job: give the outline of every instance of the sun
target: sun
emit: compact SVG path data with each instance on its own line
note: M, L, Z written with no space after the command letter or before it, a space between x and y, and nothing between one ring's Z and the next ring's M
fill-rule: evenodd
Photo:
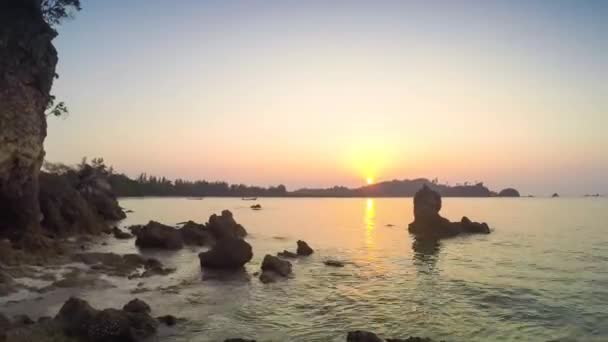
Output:
M371 177L367 177L366 181L368 185L370 185L374 183L374 179Z

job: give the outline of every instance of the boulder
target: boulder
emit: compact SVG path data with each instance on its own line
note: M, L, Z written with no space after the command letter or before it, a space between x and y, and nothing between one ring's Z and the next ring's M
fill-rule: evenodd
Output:
M239 238L229 237L217 241L211 250L199 254L200 263L201 267L206 268L229 269L237 269L242 267L253 258L252 247L245 241Z
M133 238L133 235L130 234L123 231L117 227L113 227L112 229L112 233L116 239L129 239Z
M72 297L66 301L55 318L55 319L60 325L65 333L72 336L86 336L87 334L89 325L97 315L98 311L93 308L85 301L78 298Z
M261 210L262 208L263 207L259 204L253 204L255 205L251 205L250 208L254 210Z
M179 231L181 233L182 239L186 245L195 245L202 246L213 243L213 237L211 233L206 229L205 225L199 224L192 221L187 221L182 227Z
M513 188L507 188L502 190L498 193L498 197L520 197L520 193L515 189Z
M488 225L484 223L471 222L468 218L464 217L460 222L451 222L447 219L440 216L439 212L442 206L441 196L437 192L430 189L427 185L425 185L415 194L414 201L414 221L410 223L408 228L409 232L419 238L432 239L437 239L455 236L462 233L482 233L486 234L490 232Z
M312 254L313 254L314 251L313 250L305 241L299 240L297 242L297 254L301 256L308 256Z
M556 198L560 197L558 193L554 193L552 196L552 198Z
M184 245L182 235L179 230L155 221L151 221L140 229L136 234L137 238L135 244L140 248L153 248L175 250L183 248Z
M289 276L292 272L292 266L290 262L271 255L265 255L261 267L262 271L272 271L284 277Z
M247 231L239 224L234 220L233 215L229 210L223 210L220 216L214 214L210 216L209 221L206 226L207 230L218 240L225 238L243 238L247 235Z
M278 251L277 256L285 258L297 258L298 256L297 254L286 250L282 251L284 252L279 252Z
M123 308L123 310L127 312L138 313L150 313L151 309L149 305L143 301L138 299L137 297L126 304Z

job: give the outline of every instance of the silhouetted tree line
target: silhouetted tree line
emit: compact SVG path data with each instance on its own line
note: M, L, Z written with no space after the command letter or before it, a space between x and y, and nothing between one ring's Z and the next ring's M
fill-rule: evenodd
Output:
M166 178L149 175L142 173L137 178L133 179L124 174L116 173L113 168L106 166L103 158L94 158L89 163L85 157L80 164L74 167L59 163L45 163L43 169L47 172L67 175L75 171L81 170L88 166L92 167L98 175L106 176L115 194L120 197L159 196L176 196L199 197L211 196L244 197L286 196L287 191L284 185L266 187L250 186L242 184L229 184L225 182L211 182L203 180L191 181L180 179L173 181Z

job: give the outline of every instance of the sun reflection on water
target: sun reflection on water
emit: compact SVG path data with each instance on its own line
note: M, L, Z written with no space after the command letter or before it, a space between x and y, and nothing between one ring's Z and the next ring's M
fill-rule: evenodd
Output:
M374 203L374 199L368 198L366 202L366 207L364 221L365 219L365 243L367 248L369 249L374 247L374 238L375 218L376 216Z

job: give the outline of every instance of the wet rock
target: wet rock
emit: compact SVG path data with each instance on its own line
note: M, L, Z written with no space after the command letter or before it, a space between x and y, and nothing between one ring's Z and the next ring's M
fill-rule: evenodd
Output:
M261 267L262 271L272 271L284 277L289 276L292 272L292 266L290 262L271 255L265 255Z
M112 233L116 239L130 239L134 236L128 233L127 233L116 227L115 226L112 230Z
M70 298L62 307L54 320L67 335L74 336L87 341L141 341L155 334L158 324L146 311L142 311L143 307L140 302L132 306L137 306L136 311L131 311L112 309L96 310L89 305L86 301L75 298ZM134 302L131 302L124 307L127 307Z
M127 312L138 313L150 313L151 309L149 305L143 301L138 299L139 298L135 298L128 303L123 307L123 310Z
M520 193L515 189L513 188L507 188L502 190L498 193L498 197L520 197Z
M262 208L263 207L259 204L253 204L255 205L251 205L250 208L254 210L261 210Z
M179 231L185 244L190 245L194 245L203 246L212 243L214 239L211 233L206 229L205 225L199 224L192 221L189 221L184 223L183 227Z
M282 252L277 253L277 256L285 258L297 258L298 256L297 254L286 250L285 250Z
M327 260L323 262L326 266L337 267L344 267L344 263L340 261L336 260Z
M0 314L0 331L6 331L12 325L10 319L1 313Z
M160 223L155 221L151 221L136 232L137 238L135 244L140 248L153 248L175 250L183 248L183 242L182 235L177 229Z
M87 333L89 325L97 314L97 310L93 308L85 301L78 298L72 297L66 301L55 318L67 335L78 336L85 336Z
M245 241L239 238L223 238L217 242L213 248L209 251L200 253L199 256L201 267L205 268L234 269L242 268L246 263L250 261L253 256L252 247Z
M313 250L305 241L299 240L297 242L297 254L301 256L308 256L312 254L313 254L314 251Z
M157 317L157 320L162 323L168 326L173 326L177 324L177 318L174 316L170 315L167 315L163 316Z
M371 332L357 330L359 331L352 331L347 333L347 342L384 342L383 340L373 333Z
M440 216L439 212L442 206L441 196L437 192L432 190L425 184L416 194L414 198L414 221L409 225L408 229L410 233L420 238L433 239L437 239L449 237L464 233L482 233L486 234L490 232L489 227L484 223L471 222L468 218L464 217L460 222L452 222Z
M209 221L206 226L207 230L218 240L225 238L243 238L247 235L247 231L243 227L234 220L233 215L229 210L223 210L220 216L213 214L209 219Z

